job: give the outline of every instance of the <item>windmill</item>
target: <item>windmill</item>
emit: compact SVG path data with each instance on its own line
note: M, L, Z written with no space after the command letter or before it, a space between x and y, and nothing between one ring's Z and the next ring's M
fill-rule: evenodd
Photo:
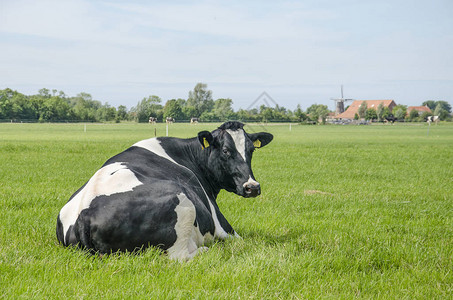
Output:
M343 85L341 85L341 98L331 98L331 100L334 100L336 105L335 115L336 115L340 114L344 112L344 103L347 101L352 101L355 99L345 99L343 95Z

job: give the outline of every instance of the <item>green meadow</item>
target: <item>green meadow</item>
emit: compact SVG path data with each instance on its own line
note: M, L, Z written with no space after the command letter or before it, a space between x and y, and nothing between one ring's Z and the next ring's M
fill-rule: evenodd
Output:
M175 262L154 248L139 254L91 255L81 250L65 248L58 244L55 233L56 216L70 196L94 174L107 159L142 139L165 135L165 124L87 124L85 133L84 124L0 124L0 298L75 299L283 299L339 298L428 299L453 298L453 124L428 125L316 126L292 125L291 132L288 124L248 125L244 128L250 132L267 131L274 134L274 142L255 152L252 164L255 176L262 186L262 195L248 200L226 192L219 194L218 203L223 213L243 239L233 239L212 244L209 250L186 263ZM220 124L203 124L193 125L176 123L169 126L169 135L180 137L193 137L198 131L215 129Z

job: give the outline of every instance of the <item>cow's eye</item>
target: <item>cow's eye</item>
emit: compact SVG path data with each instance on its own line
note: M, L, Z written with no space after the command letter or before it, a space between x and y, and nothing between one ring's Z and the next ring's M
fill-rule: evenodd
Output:
M231 153L230 152L228 149L223 149L223 154L227 155L225 156L230 156Z

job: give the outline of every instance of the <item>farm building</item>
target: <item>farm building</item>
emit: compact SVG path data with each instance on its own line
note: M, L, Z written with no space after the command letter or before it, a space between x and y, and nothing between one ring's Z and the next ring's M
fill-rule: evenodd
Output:
M388 107L391 113L392 109L396 106L396 103L392 100L355 100L347 109L347 110L342 113L335 116L335 119L341 119L343 120L348 119L352 120L357 113L358 115L358 111L360 106L364 101L367 105L367 109L369 109L373 108L377 110L378 106L382 102L384 107Z
M426 106L409 106L407 109L407 114L411 114L409 113L413 110L417 111L419 115L423 113L423 112L427 112L431 113L432 112L430 108Z

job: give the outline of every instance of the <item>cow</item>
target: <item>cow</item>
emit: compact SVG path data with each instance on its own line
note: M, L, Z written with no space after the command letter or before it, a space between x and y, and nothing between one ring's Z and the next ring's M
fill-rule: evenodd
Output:
M436 124L437 125L439 121L439 116L428 116L427 118L427 122L430 126L431 122L435 122Z
M175 121L173 117L166 117L166 122L167 124L171 124Z
M168 137L160 137L139 141L124 151L111 158L80 188L71 197L61 210L57 218L56 232L58 241L65 246L73 245L86 249L92 253L106 254L121 251L133 252L148 247L157 247L165 251L171 259L182 261L190 260L198 253L207 249L205 246L215 239L225 239L239 236L220 211L215 198L222 189L247 198L259 196L262 190L251 169L251 161L254 150L263 147L272 141L273 135L265 132L253 133L246 133L241 122L227 122L211 132L202 130L195 138L183 139Z
M199 120L199 118L192 117L190 121L191 124L198 124Z
M384 121L385 123L389 123L389 122L393 124L394 124L395 120L396 122L397 120L396 116L395 118L393 114L388 114L390 115L386 116Z
M157 122L157 118L153 117L149 117L149 123L151 124L155 124Z

